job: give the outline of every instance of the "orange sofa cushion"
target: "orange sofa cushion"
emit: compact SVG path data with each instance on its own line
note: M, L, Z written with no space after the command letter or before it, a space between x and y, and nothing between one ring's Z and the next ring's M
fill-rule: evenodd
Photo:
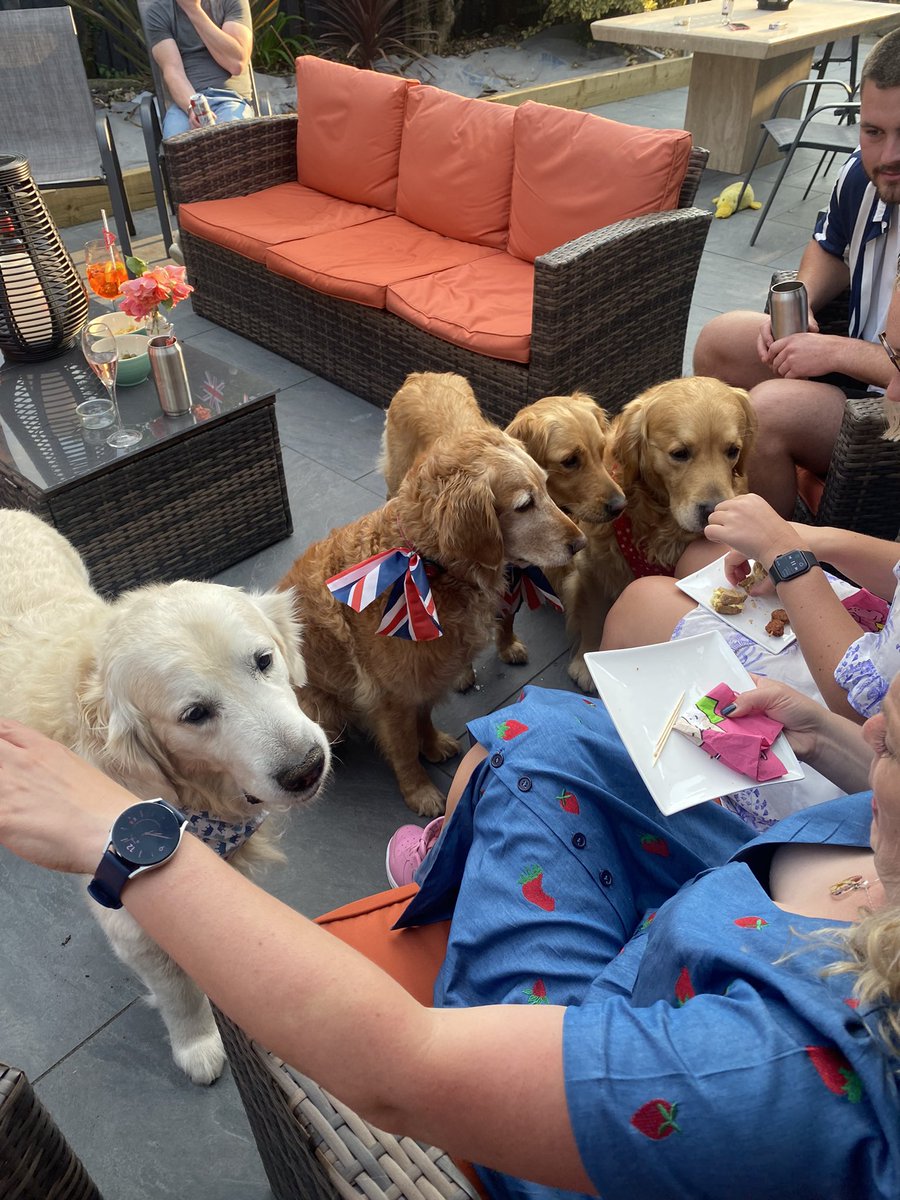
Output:
M387 216L381 209L352 203L331 197L292 181L245 196L179 205L179 225L188 232L223 246L262 264L269 247L281 242L333 231Z
M336 232L278 245L267 253L265 261L269 269L317 291L377 308L385 308L386 287L401 280L438 271L500 252L447 238L394 216L389 216L377 221Z
M437 337L490 357L524 363L530 361L534 268L533 264L505 253L498 253L474 262L440 272L391 285L387 292L387 309Z
M467 99L433 87L422 86L411 91L407 99L400 154L396 214L436 232L464 240L504 250L508 239L513 160L513 132L515 109L477 99Z
M298 139L297 144L298 182L341 199L389 210L395 208L401 137L407 94L414 82L325 60L309 55L296 59L298 103Z
M676 208L692 145L691 133L681 130L660 130L628 125L587 113L527 102L515 110L514 139L515 151L508 251L532 262L536 257L579 236L625 218Z

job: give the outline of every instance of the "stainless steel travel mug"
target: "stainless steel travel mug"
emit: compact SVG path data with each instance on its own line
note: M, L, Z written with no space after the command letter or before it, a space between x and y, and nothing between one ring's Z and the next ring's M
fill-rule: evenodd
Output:
M162 411L167 415L175 416L188 413L192 408L189 386L181 348L173 335L165 335L150 338L148 349L152 373L158 392Z
M795 280L778 282L772 286L769 295L769 309L773 338L777 340L799 332L806 332L808 328L808 301L806 289L802 282Z

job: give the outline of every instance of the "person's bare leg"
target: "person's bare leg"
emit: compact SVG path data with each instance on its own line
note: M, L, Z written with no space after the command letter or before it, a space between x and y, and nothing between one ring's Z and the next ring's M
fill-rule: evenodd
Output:
M483 745L476 743L466 754L461 761L450 786L447 796L445 814L445 822L451 815L466 788L473 773L486 756L487 752Z
M620 649L667 642L679 621L696 606L694 601L678 589L673 579L661 576L652 576L635 580L620 595L607 615L600 650Z
M699 537L689 544L678 560L675 566L675 578L682 579L690 575L722 557L726 550L722 545L709 541L704 537Z
M740 310L716 316L705 325L698 336L693 355L693 371L695 375L718 378L731 386L750 389L759 383L773 378L772 370L760 360L757 345L759 329L765 318L763 313Z
M797 492L795 468L801 466L821 477L826 474L843 416L846 398L840 389L831 385L804 380L779 379L760 384L752 389L750 397L758 419L757 437L748 461L749 490L762 496L779 514L788 519L793 515Z

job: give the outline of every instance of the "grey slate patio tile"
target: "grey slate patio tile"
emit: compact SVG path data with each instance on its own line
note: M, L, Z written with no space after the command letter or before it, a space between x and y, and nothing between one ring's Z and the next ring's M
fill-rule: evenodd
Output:
M277 416L280 436L283 444L328 467L348 479L356 480L377 469L384 418L384 410L321 378L313 376L278 393Z

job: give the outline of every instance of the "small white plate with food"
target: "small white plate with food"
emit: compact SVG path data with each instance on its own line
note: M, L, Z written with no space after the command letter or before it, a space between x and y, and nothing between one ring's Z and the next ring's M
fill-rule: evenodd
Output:
M711 632L697 636L631 649L591 652L584 657L599 693L634 764L660 810L667 816L705 801L749 788L804 778L804 773L783 732L771 746L788 773L766 783L755 782L711 757L693 741L670 728L673 711L685 715L695 710L696 701L721 682L740 692L754 688L755 683L719 633Z
M723 556L700 570L676 582L679 588L706 609L759 645L776 654L795 641L796 637L788 621L779 619L788 617L774 591L766 596L752 596L745 588L732 586L725 574Z

